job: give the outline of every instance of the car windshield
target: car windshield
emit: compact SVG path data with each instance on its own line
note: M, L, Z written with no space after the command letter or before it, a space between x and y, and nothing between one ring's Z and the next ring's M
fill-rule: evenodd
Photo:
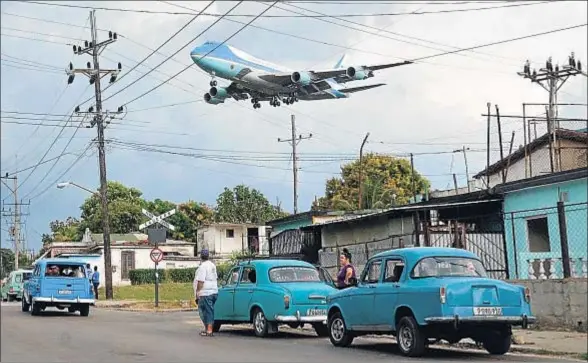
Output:
M269 275L270 281L279 283L290 282L321 282L318 271L314 268L310 267L276 267L278 268L273 268L269 271Z
M443 277L487 277L486 271L481 262L478 260L470 258L458 257L432 257L421 260L414 268L412 274L412 278Z
M48 264L45 270L45 277L67 277L82 278L86 277L85 274L85 268L83 265L63 264Z

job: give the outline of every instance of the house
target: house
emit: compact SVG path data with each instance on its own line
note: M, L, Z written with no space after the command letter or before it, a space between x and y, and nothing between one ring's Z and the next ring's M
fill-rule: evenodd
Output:
M523 279L563 278L562 241L562 233L567 237L571 277L587 277L588 247L587 241L588 201L588 168L583 168L535 177L505 184L495 188L495 192L504 195L504 227L507 246L507 255L512 277ZM561 227L557 204L562 200L564 207L562 212L565 229Z
M473 184L479 189L487 189L486 182L489 175L489 188L503 183L502 175L503 169L505 174L507 183L556 172L585 168L588 166L588 155L587 150L588 136L586 132L563 129L557 129L553 134L547 133L514 151L511 155L507 156L475 175L474 179L478 181Z
M197 234L197 241L198 251L207 248L213 256L224 257L229 257L232 253L248 251L258 254L269 254L269 248L266 226L253 224L214 223L199 228Z
M111 234L111 262L113 273L113 286L130 285L129 272L134 269L156 268L150 257L150 252L154 246L148 243L148 235L140 233L130 233L128 234ZM81 242L54 242L46 246L47 252L40 258L74 258L91 264L92 268L97 265L100 273L101 286L105 284L104 275L103 234L92 234L87 229ZM175 240L168 240L158 246L164 253L163 261L158 264L159 269L198 267L200 259L195 256L195 243Z

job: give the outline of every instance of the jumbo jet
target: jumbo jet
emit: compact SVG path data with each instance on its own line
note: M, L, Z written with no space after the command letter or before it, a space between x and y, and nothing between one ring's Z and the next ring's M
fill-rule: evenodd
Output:
M356 87L345 87L346 82L364 80L374 76L374 71L403 65L412 64L410 61L369 66L350 66L346 68L343 64L345 55L339 60L333 69L321 70L293 71L257 58L232 46L212 41L208 41L194 49L191 53L191 57L195 64L211 75L210 88L209 92L204 95L205 102L215 105L222 103L230 97L237 101L250 99L255 109L260 108L263 101L268 101L271 106L276 107L280 106L282 102L288 105L301 100L309 101L331 99L348 98L351 93L367 90L385 85L381 83ZM227 87L218 86L216 77L231 81Z

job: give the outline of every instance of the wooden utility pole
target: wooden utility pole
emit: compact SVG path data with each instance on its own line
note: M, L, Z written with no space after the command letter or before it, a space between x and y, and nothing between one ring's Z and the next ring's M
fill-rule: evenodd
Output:
M497 124L498 128L499 148L500 154L500 158L501 162L504 159L503 150L502 136L501 129L501 123L500 118L499 109L498 105L495 105L496 110ZM505 183L506 181L506 177L504 168L502 168L501 172L502 178L502 182Z
M304 136L301 134L296 137L296 132L295 115L291 115L291 120L292 130L290 139L284 139L278 138L278 142L287 142L291 145L292 149L292 154L293 176L293 200L294 214L298 214L298 199L297 186L298 182L297 151L297 145L303 140L312 138L312 134Z
M359 191L358 206L358 210L362 210L362 194L363 184L362 186L363 180L363 149L365 145L370 134L369 132L368 132L363 140L363 141L360 148L359 171Z
M19 269L19 264L21 245L22 244L21 227L22 205L29 205L29 203L25 204L19 201L18 196L18 179L17 175L9 176L7 172L6 175L0 178L5 186L9 189L14 201L13 203L4 203L2 210L2 216L14 219L13 220L13 225L9 229L9 234L12 239L14 247L14 256L15 260L14 265L15 270ZM5 180L10 180L10 178L13 182L12 188Z

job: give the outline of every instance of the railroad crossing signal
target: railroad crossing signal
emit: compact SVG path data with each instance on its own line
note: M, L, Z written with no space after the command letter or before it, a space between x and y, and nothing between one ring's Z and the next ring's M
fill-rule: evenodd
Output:
M147 227L157 223L161 225L170 230L175 231L175 226L163 220L164 219L175 214L176 210L175 208L171 210L158 216L142 208L142 213L149 218L151 218L150 220L140 225L138 229L144 229Z

